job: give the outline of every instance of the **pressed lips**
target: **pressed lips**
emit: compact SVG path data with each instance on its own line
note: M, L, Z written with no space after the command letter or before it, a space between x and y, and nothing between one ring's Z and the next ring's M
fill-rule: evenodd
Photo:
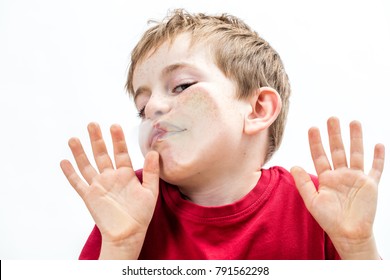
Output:
M172 135L185 131L186 129L181 128L172 124L165 122L159 122L154 125L153 124L152 130L149 137L149 146L151 147L156 143L161 141Z

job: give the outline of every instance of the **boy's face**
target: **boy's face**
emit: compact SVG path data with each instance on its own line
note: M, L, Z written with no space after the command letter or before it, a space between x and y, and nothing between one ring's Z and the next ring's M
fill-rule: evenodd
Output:
M183 34L178 36L172 45L165 43L150 56L138 64L134 71L133 82L135 93L135 102L142 118L139 141L141 150L144 155L151 150L156 150L160 155L161 178L168 182L179 185L191 182L199 176L206 179L227 172L232 167L240 163L235 161L235 154L240 152L239 146L243 144L243 135L244 117L251 109L250 103L236 99L236 87L234 82L226 77L214 63L208 47L199 43L189 48L190 38L188 34Z

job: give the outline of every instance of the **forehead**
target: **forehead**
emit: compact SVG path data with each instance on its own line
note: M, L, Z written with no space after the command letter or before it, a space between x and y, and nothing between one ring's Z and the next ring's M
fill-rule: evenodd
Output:
M169 37L163 37L157 40L152 47L148 46L145 53L140 55L139 59L137 64L143 63L144 61L149 59L157 52L165 51L165 52L173 50L177 52L181 50L184 52L190 52L198 46L201 45L206 45L206 41L209 39L201 38L200 39L199 34L187 31L175 34Z
M207 44L197 42L193 44L191 35L187 33L184 33L177 36L174 40L170 41L167 40L155 49L151 50L147 55L136 64L133 75L133 80L134 90L136 90L139 82L154 74L158 74L160 75L169 73L171 70L175 70L175 65L180 65L209 66L214 64L213 58L211 54L210 49Z

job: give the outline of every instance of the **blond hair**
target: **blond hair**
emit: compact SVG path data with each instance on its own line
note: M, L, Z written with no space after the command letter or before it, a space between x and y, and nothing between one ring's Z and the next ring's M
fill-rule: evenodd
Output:
M254 93L256 89L265 86L271 87L278 91L282 101L282 108L280 114L269 129L268 152L264 161L268 161L280 145L285 127L289 105L290 87L289 80L280 57L276 51L260 36L241 20L234 16L225 14L214 16L202 14L191 14L179 8L170 13L162 22L153 22L156 24L147 30L132 52L126 87L129 93L134 96L133 77L136 66L160 47L166 41L172 43L179 34L190 33L192 37L191 46L201 41L209 44L216 64L226 76L237 83L237 98L242 99L248 98Z

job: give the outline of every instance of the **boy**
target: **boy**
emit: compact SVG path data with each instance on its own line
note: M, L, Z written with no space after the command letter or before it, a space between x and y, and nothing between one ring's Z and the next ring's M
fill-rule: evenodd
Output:
M355 121L350 124L351 144L350 163L348 167L337 118L329 118L328 130L333 170L325 154L318 129L309 129L309 142L318 177L310 176L301 168L295 167L289 172L279 166L268 169L261 168L280 145L288 109L290 90L289 81L279 56L268 44L239 19L228 15L210 16L199 14L192 15L177 9L166 20L147 30L133 52L126 88L132 94L141 119L139 144L145 157L144 169L137 172L133 170L122 130L117 124L111 127L115 166L109 157L98 124L92 123L87 126L98 171L91 165L79 140L75 138L70 139L69 144L84 181L77 174L68 160L61 161L61 167L68 180L85 202L96 224L81 254L80 259L336 259L379 259L372 230L376 207L377 189L384 163L384 145L376 144L372 169L368 175L364 174L361 125Z

